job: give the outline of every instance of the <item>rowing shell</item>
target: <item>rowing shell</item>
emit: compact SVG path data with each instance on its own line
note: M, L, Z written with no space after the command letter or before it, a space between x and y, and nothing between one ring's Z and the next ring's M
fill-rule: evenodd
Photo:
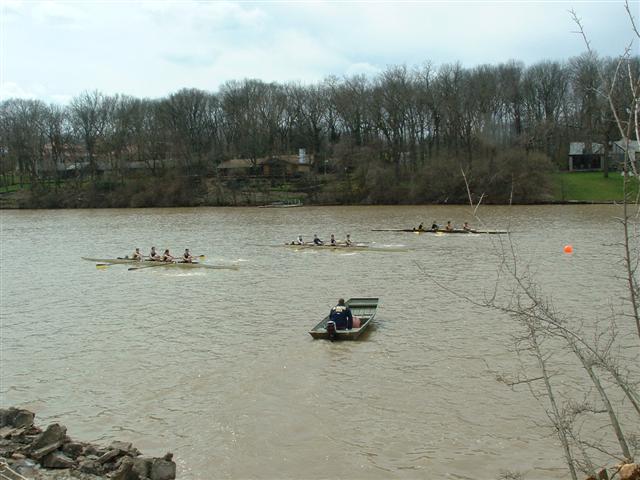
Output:
M345 245L332 245L328 244L322 245L318 245L311 243L306 243L304 244L286 244L283 246L296 250L310 249L315 250L342 251L342 252L355 251L384 252L405 252L409 250L405 248L372 247L365 245L353 245L349 246Z
M96 263L111 264L128 264L138 266L138 264L140 269L154 267L175 267L185 269L199 268L206 269L222 269L239 270L239 265L216 265L194 262L190 263L176 262L163 262L146 260L142 261L122 258L110 259L106 259L82 257L82 259Z
M451 234L507 234L507 231L493 230L470 230L456 229L452 230L440 229L435 230L433 229L422 230L414 229L374 229L371 231L380 232L390 232L425 233L433 233L440 234L438 233Z
M95 258L81 257L84 261L85 260L97 263L121 264L141 264L152 263L149 261L141 261L128 258L104 259Z

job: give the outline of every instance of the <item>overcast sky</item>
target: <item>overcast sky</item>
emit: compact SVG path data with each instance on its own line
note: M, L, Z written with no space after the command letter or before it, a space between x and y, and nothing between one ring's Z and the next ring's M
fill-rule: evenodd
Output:
M257 78L265 81L315 83L329 75L374 74L389 65L405 64L412 67L430 60L436 66L457 61L467 67L488 63L495 64L514 59L529 65L544 59L566 60L586 50L567 11L575 9L594 47L600 55L614 56L622 53L633 37L622 1L408 1L402 2L362 1L358 2L326 1L219 2L207 1L22 1L0 0L0 91L2 98L25 97L64 103L82 91L96 89L108 94L122 93L140 97L161 97L190 86L215 92L224 81ZM640 15L640 0L630 3L637 19Z

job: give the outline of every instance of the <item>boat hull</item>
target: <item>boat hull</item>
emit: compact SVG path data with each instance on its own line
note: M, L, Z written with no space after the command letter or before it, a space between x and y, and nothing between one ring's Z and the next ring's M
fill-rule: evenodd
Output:
M112 259L105 259L82 257L82 259L100 264L125 264L132 265L140 269L155 267L190 269L212 269L239 270L239 265L217 265L194 262L190 263L178 262L163 262L147 260L140 261L131 259L120 258Z
M452 230L440 229L435 230L435 229L420 230L416 229L374 229L371 231L382 232L393 232L416 233L420 234L423 233L446 234L507 234L507 231L495 230L470 230L456 229Z
M369 326L375 317L378 305L378 298L351 298L345 303L351 310L353 315L359 317L362 323L360 327L349 330L336 330L336 340L355 340L359 338ZM327 323L330 318L328 314L324 319L308 332L315 339L329 339L329 334L326 329Z
M353 245L349 246L345 245L331 245L329 244L319 245L308 243L310 244L285 244L284 246L294 250L309 250L332 251L346 252L353 251L383 252L405 252L409 249L403 248L397 248L375 247L364 245Z

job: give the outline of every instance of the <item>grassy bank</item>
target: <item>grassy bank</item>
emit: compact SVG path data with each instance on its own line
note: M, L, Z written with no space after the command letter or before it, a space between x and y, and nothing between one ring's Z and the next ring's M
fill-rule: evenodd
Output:
M623 201L623 178L619 172L611 172L607 178L604 177L602 172L561 172L553 175L554 183L554 200L558 202L572 201L595 202ZM634 181L630 183L633 192L637 193L638 189L638 182Z

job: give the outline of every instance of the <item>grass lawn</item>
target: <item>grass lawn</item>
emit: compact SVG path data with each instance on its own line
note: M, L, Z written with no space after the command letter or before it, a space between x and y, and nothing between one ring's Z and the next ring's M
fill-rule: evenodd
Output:
M563 172L554 174L554 201L591 201L595 202L606 201L621 201L623 196L623 177L617 172L610 172L608 178L605 179L602 172ZM633 192L638 192L638 181L635 178L630 184Z

